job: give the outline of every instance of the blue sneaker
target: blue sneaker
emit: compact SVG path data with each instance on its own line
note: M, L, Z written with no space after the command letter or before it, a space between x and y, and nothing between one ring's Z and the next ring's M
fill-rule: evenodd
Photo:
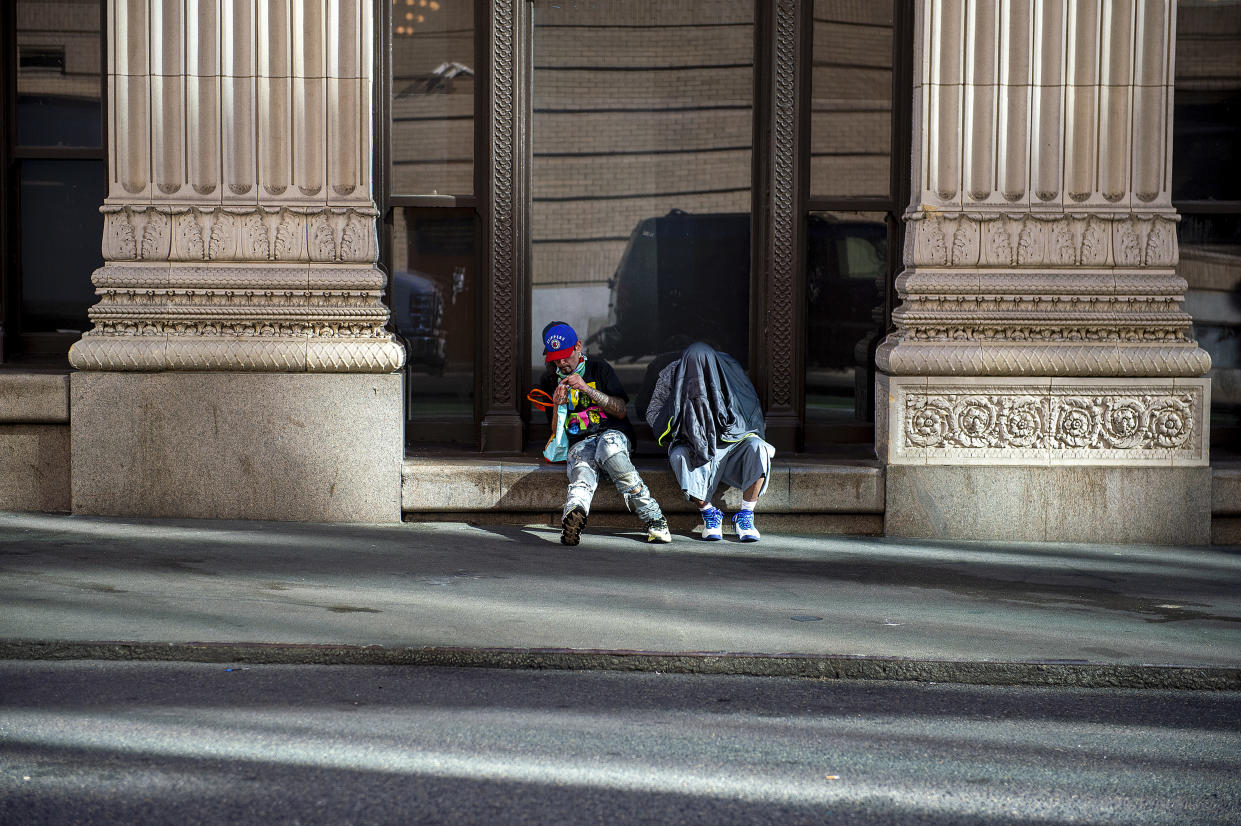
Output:
M701 533L701 539L709 541L713 541L722 539L722 529L723 513L718 509L712 508L701 511L703 522L703 527Z
M754 526L753 519L755 513L751 510L740 510L732 518L735 530L737 535L742 542L755 542L760 540L760 534Z

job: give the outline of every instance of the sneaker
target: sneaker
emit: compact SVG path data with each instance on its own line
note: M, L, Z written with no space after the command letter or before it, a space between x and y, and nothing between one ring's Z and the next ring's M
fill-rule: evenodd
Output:
M751 510L739 510L732 518L737 536L743 542L755 542L760 540L760 534L754 526L753 519L755 513Z
M648 532L647 543L670 543L672 539L667 520L665 517L662 517L647 524Z
M579 544L581 534L586 524L588 516L584 508L575 505L563 518L562 525L561 543L568 546L575 546Z
M722 539L722 527L723 513L718 509L712 508L701 511L703 522L703 527L701 533L701 539L709 541L713 541Z

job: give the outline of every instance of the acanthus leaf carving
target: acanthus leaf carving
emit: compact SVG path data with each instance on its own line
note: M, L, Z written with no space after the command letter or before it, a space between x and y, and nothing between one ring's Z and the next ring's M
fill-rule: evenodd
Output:
M134 228L125 211L119 210L106 213L105 222L104 239L102 247L102 253L105 260L135 260L138 256L138 251Z
M179 260L204 260L205 252L201 228L195 218L193 213L188 210L177 215L173 237L173 255Z
M356 212L351 212L342 234L339 252L340 261L361 263L370 260L370 234L366 225Z
M147 260L153 260L167 259L170 252L171 238L169 216L163 213L153 211L148 214L142 238L142 259Z
M1144 253L1144 263L1149 266L1170 266L1176 263L1174 236L1169 221L1156 218L1153 223L1146 241Z
M1027 220L1019 233L1017 251L1017 265L1022 266L1029 266L1043 263L1044 254L1043 249L1046 239L1046 228L1040 223Z
M976 222L966 219L959 223L953 236L951 264L955 266L973 266L979 263L979 229Z
M209 259L214 260L224 260L233 258L236 246L235 230L236 226L236 219L233 214L226 212L221 212L217 214L212 230L209 245Z
M277 231L273 257L278 260L299 260L305 255L306 239L306 221L305 216L286 210L281 217Z
M1091 217L1088 221L1083 235L1079 260L1083 266L1101 266L1107 263L1108 243L1108 236L1101 221L1097 218Z
M1136 266L1141 264L1141 249L1139 239L1131 221L1117 221L1114 225L1114 233L1115 243L1114 256L1117 266Z
M1059 265L1074 265L1078 262L1077 249L1070 225L1066 221L1061 221L1056 224L1051 236L1051 263Z
M309 234L309 251L311 260L318 262L331 262L337 260L335 234L327 215L318 212L310 219Z
M242 246L245 260L267 260L270 256L270 245L268 239L268 232L260 214L252 213L245 217L243 224L243 234L244 240Z
M985 240L986 259L983 263L994 265L1012 266L1014 262L1014 255L1010 236L1002 220L994 220L986 222Z

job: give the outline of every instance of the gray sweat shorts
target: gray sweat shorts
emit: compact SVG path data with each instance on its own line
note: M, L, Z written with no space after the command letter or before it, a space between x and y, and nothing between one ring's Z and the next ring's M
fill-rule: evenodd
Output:
M751 435L735 443L718 447L711 460L698 468L690 468L689 463L689 449L683 445L674 446L670 451L669 458L673 472L687 498L710 501L720 484L743 491L762 477L764 481L760 496L765 492L770 482L770 465L775 452L774 447L756 435Z

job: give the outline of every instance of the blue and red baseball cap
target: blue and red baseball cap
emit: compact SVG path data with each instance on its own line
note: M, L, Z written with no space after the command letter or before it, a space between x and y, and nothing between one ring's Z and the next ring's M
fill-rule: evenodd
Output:
M562 322L553 322L544 328L543 334L545 362L550 362L570 356L578 341L578 336L574 330L569 324Z

